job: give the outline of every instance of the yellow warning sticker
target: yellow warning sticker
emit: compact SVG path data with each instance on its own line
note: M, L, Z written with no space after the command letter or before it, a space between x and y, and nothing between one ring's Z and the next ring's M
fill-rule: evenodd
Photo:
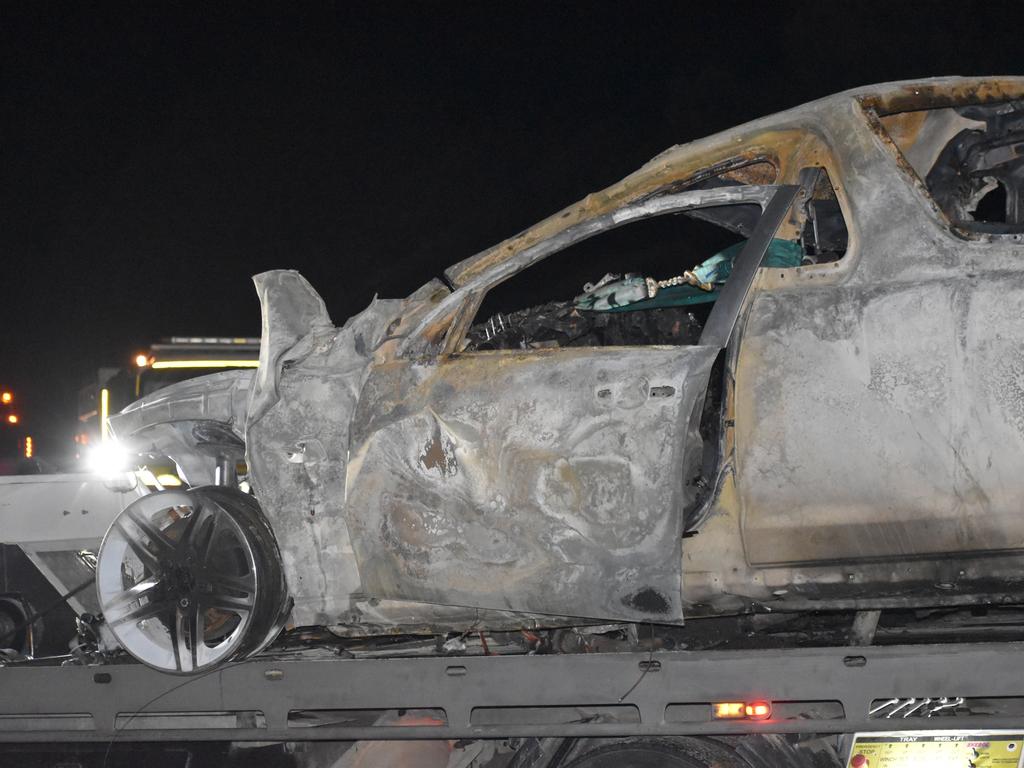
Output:
M962 768L1022 768L1024 732L1003 732L973 733L962 731L936 731L932 732L909 732L856 734L846 768Z

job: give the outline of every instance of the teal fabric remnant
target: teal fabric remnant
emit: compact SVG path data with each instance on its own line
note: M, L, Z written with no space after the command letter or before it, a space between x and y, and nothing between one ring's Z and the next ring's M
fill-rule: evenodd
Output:
M719 288L729 277L735 259L747 242L741 241L720 251L703 262L691 271L701 282L715 284L714 290L705 291L695 286L687 284L661 288L653 298L646 298L645 280L641 277L628 277L605 285L594 292L577 297L575 303L577 308L596 311L621 312L693 305L714 302L720 293ZM799 243L786 240L772 239L761 266L772 268L791 268L800 266L804 253Z

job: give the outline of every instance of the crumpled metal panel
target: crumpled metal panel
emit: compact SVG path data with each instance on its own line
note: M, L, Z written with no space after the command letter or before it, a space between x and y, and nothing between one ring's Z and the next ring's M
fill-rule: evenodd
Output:
M335 624L349 609L350 595L358 589L360 580L351 551L344 510L344 490L347 461L349 424L372 354L399 309L401 301L375 301L340 328L331 326L319 296L297 272L271 272L256 277L265 319L260 361L267 360L267 367L254 382L246 429L246 446L252 486L279 543L286 579L295 602L292 619L295 624Z
M348 517L364 586L371 594L437 603L607 619L681 621L681 544L685 468L691 458L684 455L685 436L696 406L703 402L709 372L718 350L710 347L649 347L474 353L431 364L397 363L375 369L363 391L353 428Z
M356 561L345 509L345 481L348 463L349 429L358 396L375 356L401 313L444 288L432 283L405 301L374 301L367 309L348 320L341 329L323 324L319 311L298 312L287 317L295 292L309 310L322 306L314 290L296 273L286 273L283 280L271 273L258 280L265 311L264 348L279 350L270 357L275 376L256 380L251 401L267 403L265 410L251 412L247 430L247 453L254 490L278 540L289 591L294 600L291 620L294 625L326 625L345 635L373 635L399 631L432 634L478 625L500 630L538 626L537 617L506 611L487 611L450 605L428 605L403 599L384 599L364 589Z
M251 385L255 375L253 370L228 370L175 383L133 403L108 419L111 432L124 446L136 452L168 456L174 460L180 476L193 486L214 484L217 456L228 456L239 460L244 452L243 436Z
M247 416L248 423L254 423L271 407L278 397L277 382L286 352L292 359L301 356L290 350L299 340L312 333L328 337L335 330L322 299L301 274L293 270L272 270L255 275L253 279L261 305L262 324L259 366L251 393Z

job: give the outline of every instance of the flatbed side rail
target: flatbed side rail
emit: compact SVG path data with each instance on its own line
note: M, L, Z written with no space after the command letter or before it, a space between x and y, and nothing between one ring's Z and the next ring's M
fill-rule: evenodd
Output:
M0 741L20 742L127 741L225 740L240 741L611 736L755 733L841 733L904 730L1021 728L1024 718L1013 713L1024 700L1024 677L1018 670L1024 643L771 650L360 659L260 657L193 678L166 675L136 664L62 667L13 665L0 668ZM771 701L772 715L766 720L715 720L711 714L713 702ZM976 714L936 704L941 699L952 702L995 701ZM899 702L869 715L878 703L893 699Z

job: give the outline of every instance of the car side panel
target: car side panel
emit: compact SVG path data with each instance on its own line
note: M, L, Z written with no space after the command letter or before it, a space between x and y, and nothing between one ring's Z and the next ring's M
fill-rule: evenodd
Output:
M353 431L347 513L364 590L370 595L476 607L605 619L681 621L681 547L684 474L701 448L694 426L717 348L613 347L474 353L430 363L396 362L376 367L364 388Z
M749 427L738 447L744 478L744 541L749 561L754 564L883 558L1024 549L1024 480L1024 400L1020 377L1024 371L1024 280L994 284L990 279L893 284L867 289L837 289L760 297L752 309L737 382L742 419Z

